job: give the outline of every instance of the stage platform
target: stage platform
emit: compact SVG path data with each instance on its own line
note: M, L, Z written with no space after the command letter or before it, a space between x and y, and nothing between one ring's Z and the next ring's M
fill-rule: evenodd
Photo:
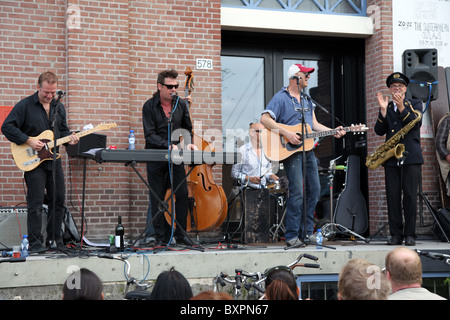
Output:
M317 249L315 245L286 250L283 242L272 244L241 244L235 243L230 247L225 243L212 243L202 245L203 250L194 250L179 246L155 253L149 248L142 248L137 252L127 251L114 255L127 258L131 265L131 275L138 279L155 280L158 274L173 267L187 277L195 291L212 289L213 278L221 272L234 276L236 268L251 272L262 272L266 269L278 265L286 265L292 262L301 254L307 253L317 257L321 268L296 268L295 273L300 275L337 276L342 266L350 259L363 258L383 268L386 254L395 247L386 245L386 239L375 239L367 243L363 241L336 241L323 243L333 248ZM70 250L69 254L57 253L33 254L22 263L7 263L4 257L0 267L0 299L12 299L18 296L22 299L41 299L45 300L60 299L62 285L74 269L87 268L95 272L105 284L106 299L119 299L123 296L124 282L126 281L123 262L115 259L106 259L98 256L100 252L95 248L87 248L76 251ZM409 248L425 251L450 254L450 244L430 239L418 239L415 246ZM450 267L442 261L422 257L424 273L450 277ZM315 263L310 260L302 259L303 263Z

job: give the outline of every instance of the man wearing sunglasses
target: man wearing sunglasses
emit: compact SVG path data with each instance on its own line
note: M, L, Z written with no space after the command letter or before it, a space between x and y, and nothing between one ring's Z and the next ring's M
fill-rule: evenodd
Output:
M320 183L316 159L313 151L306 151L306 158L306 193L306 212L303 212L303 202L305 198L303 192L303 152L294 153L284 161L284 166L289 183L289 192L285 220L285 239L288 247L301 246L304 242L314 231L314 211L320 195ZM301 93L303 88L307 87L310 73L314 72L315 68L308 68L300 64L292 64L288 70L289 85L276 93L263 112L260 121L265 127L273 131L275 130L292 144L297 145L301 144L302 140L296 133L283 128L280 124L292 126L301 124L303 112L305 116L305 123L309 125L313 131L326 131L331 129L318 122L315 115L313 102ZM344 130L339 130L334 136L339 138L346 134ZM342 129L341 126L335 129ZM306 213L306 226L305 220Z
M178 83L177 79L178 73L175 69L161 71L157 78L157 90L152 97L143 105L143 125L146 149L168 149L175 150L182 148L180 136L173 133L182 131L185 148L189 150L198 149L189 141L193 141L192 125L188 107L184 100L178 97L177 93ZM185 176L184 164L173 164L173 185L174 189L179 186L175 193L175 204L176 220L180 227L186 230L186 222L188 211L188 191ZM163 200L167 189L170 189L170 168L168 162L147 162L147 173L148 181L158 198ZM171 226L166 222L163 214L158 214L154 221L153 226L155 231L156 245L168 244L171 239ZM150 193L150 211L153 218L159 212L160 204L158 200ZM174 233L176 241L171 242L192 244L190 240L177 228ZM147 221L152 220L147 217Z

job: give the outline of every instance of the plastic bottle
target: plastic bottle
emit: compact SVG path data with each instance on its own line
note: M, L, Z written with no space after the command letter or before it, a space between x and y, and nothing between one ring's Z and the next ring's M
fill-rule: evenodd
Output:
M118 218L118 224L115 229L115 245L119 251L124 249L124 228L122 224L122 219L120 215Z
M320 228L319 230L318 228L316 238L316 245L317 243L316 248L318 249L322 249L323 235Z
M128 149L130 150L134 150L135 148L135 137L134 130L130 130L129 136L128 137L129 145Z
M23 237L21 245L21 257L26 257L30 254L28 252L29 246L29 242L28 237L27 235L23 235Z

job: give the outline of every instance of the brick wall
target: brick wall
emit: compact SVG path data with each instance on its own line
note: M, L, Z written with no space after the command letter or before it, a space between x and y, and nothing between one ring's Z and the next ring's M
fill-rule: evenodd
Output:
M220 34L220 1L129 1L125 0L105 1L40 1L31 3L27 1L3 1L1 6L0 43L5 50L0 53L0 71L11 76L0 78L0 105L11 106L24 97L35 92L37 78L42 71L52 70L60 77L60 88L68 93L62 100L67 109L69 125L72 130L82 130L84 125L91 123L95 126L102 122L115 122L118 127L98 133L107 134L107 143L123 149L127 147L127 138L130 128L136 132L138 149L145 147L141 118L142 106L156 89L156 74L167 68L178 69L180 84L184 84L184 71L188 66L194 71L195 89L193 93L192 118L204 128L220 130L221 101ZM100 164L87 160L85 216L87 221L86 236L90 239L106 239L113 231L118 215L122 215L124 224L130 235L139 234L144 229L148 202L148 191L143 183L132 169L119 164ZM0 179L2 187L0 206L12 206L25 201L21 172L14 166L9 153L9 144L3 135L0 140L0 153L6 155L0 162ZM79 226L82 194L83 160L69 157L64 153L64 167L66 175L67 204ZM195 70L195 58L213 58L214 70ZM146 178L145 165L137 164L137 170ZM220 179L220 172L216 171L214 175Z
M374 35L366 40L366 101L367 123L371 129L367 132L368 154L374 153L375 148L384 143L385 137L376 136L373 130L378 114L378 106L376 98L376 93L381 90L385 95L389 94L385 84L386 77L393 72L403 70L393 70L392 9L392 1L383 1L369 0L367 4L369 6L373 5L380 8L379 23L379 28L375 30ZM384 169L381 167L375 170L369 170L369 209L370 233L372 234L379 230L387 221L387 209L384 176ZM422 166L423 176L423 191L434 206L440 205L438 178L434 145L434 139L422 138L421 142L422 146L425 164ZM433 221L432 216L424 205L423 210L423 226L429 226ZM420 217L417 220L417 234L430 233L430 228L421 226ZM389 234L389 228L386 227L383 234ZM422 207L418 206L418 213L419 215Z
M180 73L180 84L184 83L184 70L189 66L194 72L195 89L192 94L194 101L191 110L198 135L208 130L208 138L221 135L221 76L220 53L221 47L220 0L175 1L136 1L118 0L112 1L40 0L32 1L3 0L0 9L0 72L0 106L11 106L35 91L37 78L45 70L55 71L60 79L60 88L68 94L62 99L68 111L69 126L74 130L80 130L88 123L115 122L117 127L100 133L108 135L108 145L126 148L129 129L136 131L138 148L143 148L144 142L141 119L141 106L156 90L156 73L166 68L176 68ZM144 229L149 191L132 169L116 164L99 164L87 161L85 214L87 223L86 236L91 239L104 239L111 234L118 215L122 215L126 230L134 237ZM367 124L373 128L378 112L375 95L378 90L385 90L385 78L393 71L392 42L392 18L391 1L369 0L367 4L380 7L380 27L366 42L366 72ZM1 187L0 206L12 206L25 202L22 174L13 164L8 141L0 134L0 183ZM66 175L67 205L80 226L83 166L83 160L71 158L63 154ZM369 205L371 234L379 229L386 220L384 173L381 169L369 172ZM423 189L434 206L439 202L433 139L422 139L426 163L423 167ZM195 70L195 58L213 58L214 70ZM369 154L385 140L370 130L367 135ZM137 164L137 170L146 178L145 165ZM424 208L425 224L431 223L431 215ZM216 169L215 176L220 183L220 172Z

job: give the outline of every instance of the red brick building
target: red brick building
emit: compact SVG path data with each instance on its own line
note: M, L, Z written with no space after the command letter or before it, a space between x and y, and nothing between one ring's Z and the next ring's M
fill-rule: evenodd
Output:
M261 10L227 8L228 1L213 0L169 1L144 0L138 1L116 0L104 1L65 0L11 1L5 0L0 7L0 68L2 75L0 82L0 106L11 106L35 91L37 79L41 71L52 70L59 76L61 89L68 93L62 100L68 112L69 127L73 130L82 130L83 126L90 123L115 122L118 127L99 133L107 135L107 144L123 149L127 148L127 138L130 128L136 132L138 150L144 146L141 116L143 104L156 89L156 74L165 68L173 68L179 71L181 85L184 80L183 72L188 67L193 68L195 84L191 111L193 120L201 122L203 131L223 132L222 105L222 55L235 55L236 46L252 52L253 39L264 40L254 47L269 46L280 48L278 41L282 38L287 47L295 51L294 43L315 43L311 51L291 59L314 57L316 49L324 56L334 50L344 52L338 56L344 61L339 69L334 54L329 60L329 78L333 78L333 88L340 87L346 80L344 76L347 67L358 73L352 81L358 85L353 90L349 83L339 91L354 90L359 98L352 103L360 109L346 110L344 106L351 93L343 94L340 103L331 99L330 104L343 119L361 121L372 128L377 115L375 92L384 89L384 80L393 70L392 1L368 0L364 8L377 8L373 28L364 26L375 16L369 12L359 17L335 15L336 29L320 30L311 25L305 28L301 25L289 30L289 20L302 12L276 13L286 17L286 27L270 26L270 21L258 16L271 13ZM120 164L106 163L100 164L87 160L85 213L86 221L86 237L96 239L105 239L113 232L117 217L121 215L130 237L134 237L142 231L145 225L149 191L132 169ZM22 205L26 200L22 174L12 162L9 142L1 135L0 142L0 183L1 187L0 206ZM369 213L370 235L386 222L386 209L384 191L384 170L368 171L362 167L361 173ZM63 152L68 206L79 226L82 196L83 160L69 157ZM433 139L422 139L426 163L423 168L423 189L434 205L439 204L438 179L434 153ZM269 73L265 63L266 86L264 104L278 90L282 72L274 66ZM384 140L369 130L366 135L368 147L359 154L370 152ZM196 68L196 59L212 60L212 69ZM351 153L351 147L335 147L329 158L344 150L347 155ZM313 21L323 19L324 14L306 13ZM433 219L424 207L425 225L429 225ZM223 172L217 167L215 177L220 184ZM430 228L419 228L419 234L430 234ZM145 166L140 164L136 167L146 177ZM252 22L244 18L247 11L250 18L263 20ZM344 21L350 21L351 25L345 27ZM275 60L276 53L269 58Z

